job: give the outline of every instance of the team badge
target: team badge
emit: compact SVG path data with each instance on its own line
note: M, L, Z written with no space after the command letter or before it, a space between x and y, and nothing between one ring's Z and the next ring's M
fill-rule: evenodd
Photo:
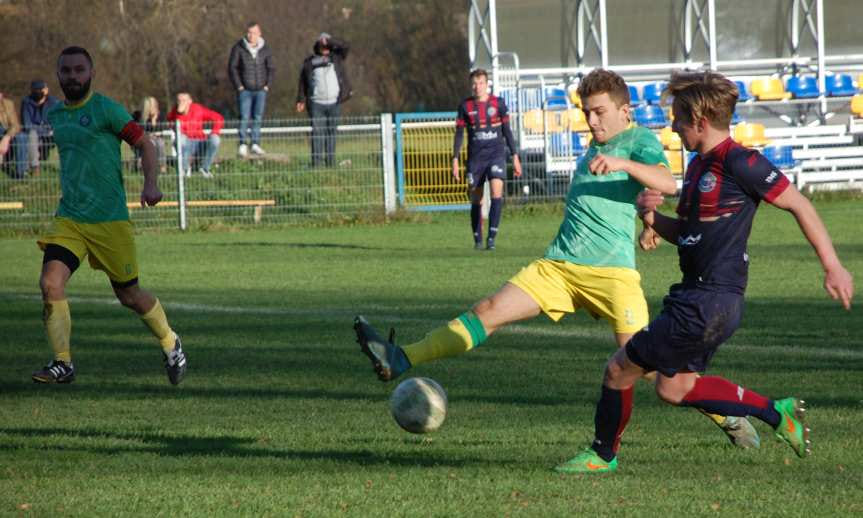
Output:
M90 125L91 121L90 117L88 115L84 114L79 119L79 124L82 126L86 127Z
M489 117L490 117L494 116L497 112L496 108L493 106L489 106L487 109L487 113Z
M716 177L712 173L708 172L703 175L699 181L698 186L699 190L704 193L710 192L715 188L717 181Z
M491 168L491 172L494 173L502 173L503 171L501 167L497 165L492 165Z

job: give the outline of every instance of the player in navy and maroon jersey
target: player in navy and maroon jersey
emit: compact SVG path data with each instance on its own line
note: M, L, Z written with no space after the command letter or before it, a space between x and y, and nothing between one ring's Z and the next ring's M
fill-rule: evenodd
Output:
M677 242L683 280L671 287L661 314L627 343L608 362L595 419L595 439L590 448L557 469L566 472L607 472L617 469L616 451L631 410L631 398L626 396L628 388L646 372L657 371L656 391L660 398L673 405L691 406L707 412L736 416L755 416L774 428L777 436L803 458L809 451L808 431L803 422L803 401L792 397L775 401L717 376L697 376L706 369L717 348L735 332L741 320L749 260L746 249L754 215L761 199L794 215L803 233L816 252L825 272L824 288L848 310L853 296L853 279L839 261L827 231L811 203L778 170L757 151L741 147L730 138L729 124L739 94L735 85L718 73L673 74L667 93L673 97L674 131L680 136L685 149L699 153L687 168L675 219L654 211L662 201L660 193L647 191L639 195L638 204L642 220L669 242Z
M506 165L507 147L512 155L515 177L521 177L521 166L510 127L508 110L503 99L489 94L487 72L481 68L470 73L473 95L462 101L458 109L452 161L452 172L454 179L459 180L459 156L463 138L464 128L467 128L468 140L467 177L471 201L471 222L476 249L481 249L482 236L481 207L484 181L489 181L491 193L491 203L489 211L489 225L486 249L493 251L502 210L503 185L506 178Z

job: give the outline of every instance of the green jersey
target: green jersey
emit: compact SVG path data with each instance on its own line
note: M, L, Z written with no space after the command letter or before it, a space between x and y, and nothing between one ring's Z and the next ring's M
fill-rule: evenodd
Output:
M93 93L81 103L73 105L58 104L47 113L47 119L53 129L55 142L60 153L62 197L56 215L85 223L95 223L129 219L125 190L122 182L120 148L122 138L131 141L139 136L140 129L135 125L127 126L132 119L124 107L104 95Z
M555 238L546 250L545 258L592 266L609 266L635 268L634 238L636 209L635 204L636 196L644 187L623 170L603 175L593 175L588 169L588 163L598 154L622 158L649 165L669 164L659 140L650 130L640 127L630 127L603 144L591 143L587 152L577 164L566 201L564 219Z

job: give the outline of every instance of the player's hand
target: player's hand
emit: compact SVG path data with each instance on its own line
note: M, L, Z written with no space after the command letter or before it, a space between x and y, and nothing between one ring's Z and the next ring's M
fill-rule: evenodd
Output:
M662 241L662 240L658 233L652 228L648 226L644 228L639 237L639 245L642 250L649 251L657 248Z
M297 102L296 105L296 111L299 112L303 112L305 108L305 103L303 102Z
M517 178L521 177L522 173L522 169L519 156L515 153L512 158L513 162L514 176Z
M457 183L460 179L459 168L459 160L456 158L453 159L452 168L452 175L454 179Z
M151 206L155 206L158 202L162 200L163 196L162 192L158 188L155 184L151 185L145 184L141 194L141 207Z
M590 172L596 175L604 175L613 172L623 170L627 161L620 158L601 154L597 154L588 164L588 168Z
M824 282L824 288L834 300L841 300L843 306L846 310L850 310L851 304L851 300L853 296L853 279L850 273L839 264L838 267L827 270Z
M10 146L10 140L8 139L0 139L0 155L4 155L7 153Z

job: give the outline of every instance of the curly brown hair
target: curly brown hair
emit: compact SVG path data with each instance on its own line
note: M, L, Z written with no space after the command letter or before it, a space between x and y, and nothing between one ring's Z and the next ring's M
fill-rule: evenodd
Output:
M577 93L584 102L588 97L599 94L607 93L612 101L619 107L630 103L629 89L626 83L622 77L616 73L602 68L596 68L582 79L577 89Z
M664 98L673 97L672 105L678 114L685 122L691 124L705 118L715 129L728 129L730 125L739 95L738 87L723 75L712 71L703 72L676 72L672 74L669 84L663 93Z

